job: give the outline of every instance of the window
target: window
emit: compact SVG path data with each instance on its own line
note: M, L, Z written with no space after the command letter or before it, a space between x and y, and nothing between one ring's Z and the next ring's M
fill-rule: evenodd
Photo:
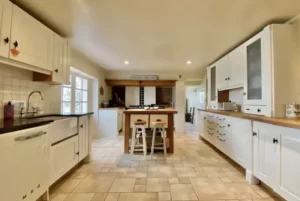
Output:
M88 79L75 75L71 74L73 75L70 75L70 85L63 85L61 88L61 109L62 113L84 113L88 111Z

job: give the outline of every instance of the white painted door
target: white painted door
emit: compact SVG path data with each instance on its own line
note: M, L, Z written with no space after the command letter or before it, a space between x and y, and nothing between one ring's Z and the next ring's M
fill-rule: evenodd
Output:
M78 163L78 154L79 156L78 149L78 136L75 136L51 147L51 178L51 182L49 183L53 184L56 181L66 173Z
M10 39L11 24L12 14L13 5L10 1L6 0L1 0L0 3L0 56L7 58L9 57Z
M246 120L237 118L231 118L230 123L231 127L230 150L229 152L233 159L238 163L245 168L251 168L251 163L252 159L251 155L252 151L251 145L252 146L251 142L252 134L252 125L250 120Z
M13 12L11 32L10 49L15 48L21 52L17 55L13 55L11 51L10 53L9 58L17 61L44 69L52 71L53 65L53 43L54 33L48 28L35 19L17 6L13 6Z
M246 50L243 44L230 53L229 56L229 72L229 88L234 88L243 87L245 82L246 63Z
M281 127L278 128L281 135L281 140L279 139L278 145L280 145L280 153L281 157L277 164L276 181L275 191L287 200L292 201L300 201L300 143L300 130L293 129Z
M144 87L144 105L147 105L156 104L156 87Z
M271 95L272 91L271 84L271 75L272 77L271 68L271 32L270 27L264 28L264 30L253 37L245 43L247 67L246 68L246 81L244 89L245 95L244 104L249 105L270 106L271 102Z
M64 72L66 55L64 54L68 53L66 51L66 42L63 38L56 34L54 34L54 58L52 74L52 81L59 83L64 83L65 79Z
M88 117L89 116L81 116L83 117L79 117L79 126L78 131L79 145L79 161L83 160L84 158L88 156L89 150L89 129L88 124L89 126Z
M276 167L280 158L280 134L277 126L262 123L254 122L253 131L253 151L254 175L262 181L268 185L273 188L276 186L276 181L277 173Z
M229 59L228 55L226 55L218 61L217 60L216 67L216 80L217 90L223 90L228 88L229 76Z

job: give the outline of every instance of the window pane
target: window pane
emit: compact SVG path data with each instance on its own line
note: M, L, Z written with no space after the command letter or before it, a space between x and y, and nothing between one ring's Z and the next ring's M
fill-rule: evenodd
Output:
M71 113L71 103L62 103L62 112L65 113Z
M82 91L81 90L77 90L76 88L75 99L77 101L82 101Z
M81 113L82 112L81 105L82 107L82 103L75 103L75 113Z
M76 77L76 88L81 89L82 89L82 78L78 77Z
M88 111L87 108L87 103L82 103L82 112L85 113Z
M82 79L83 89L87 90L88 88L88 80L86 79Z
M88 95L87 91L82 91L82 101L86 101L87 103L88 99Z
M69 88L63 87L62 90L62 101L71 101L71 88Z

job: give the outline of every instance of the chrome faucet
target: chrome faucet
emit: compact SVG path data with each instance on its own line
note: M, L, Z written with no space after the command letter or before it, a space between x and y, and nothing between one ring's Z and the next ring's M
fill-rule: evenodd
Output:
M41 92L39 91L33 91L28 95L27 104L26 113L28 116L29 112L29 104L30 106L29 102L32 95L36 93L40 94L41 100L44 100L44 98Z

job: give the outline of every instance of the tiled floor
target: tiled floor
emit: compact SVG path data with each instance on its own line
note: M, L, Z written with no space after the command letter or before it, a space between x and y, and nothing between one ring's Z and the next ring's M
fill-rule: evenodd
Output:
M246 183L245 178L238 167L195 136L183 135L176 135L175 142L175 153L171 155L165 160L162 154L156 155L153 160L144 160L143 156L137 155L131 158L128 154L123 154L123 138L94 140L92 147L93 153L93 159L92 163L82 165L54 187L51 193L51 201L161 201L174 200L183 201L187 200L220 201L228 200L235 201L241 200L248 201L276 201L273 195L260 186L253 186Z

